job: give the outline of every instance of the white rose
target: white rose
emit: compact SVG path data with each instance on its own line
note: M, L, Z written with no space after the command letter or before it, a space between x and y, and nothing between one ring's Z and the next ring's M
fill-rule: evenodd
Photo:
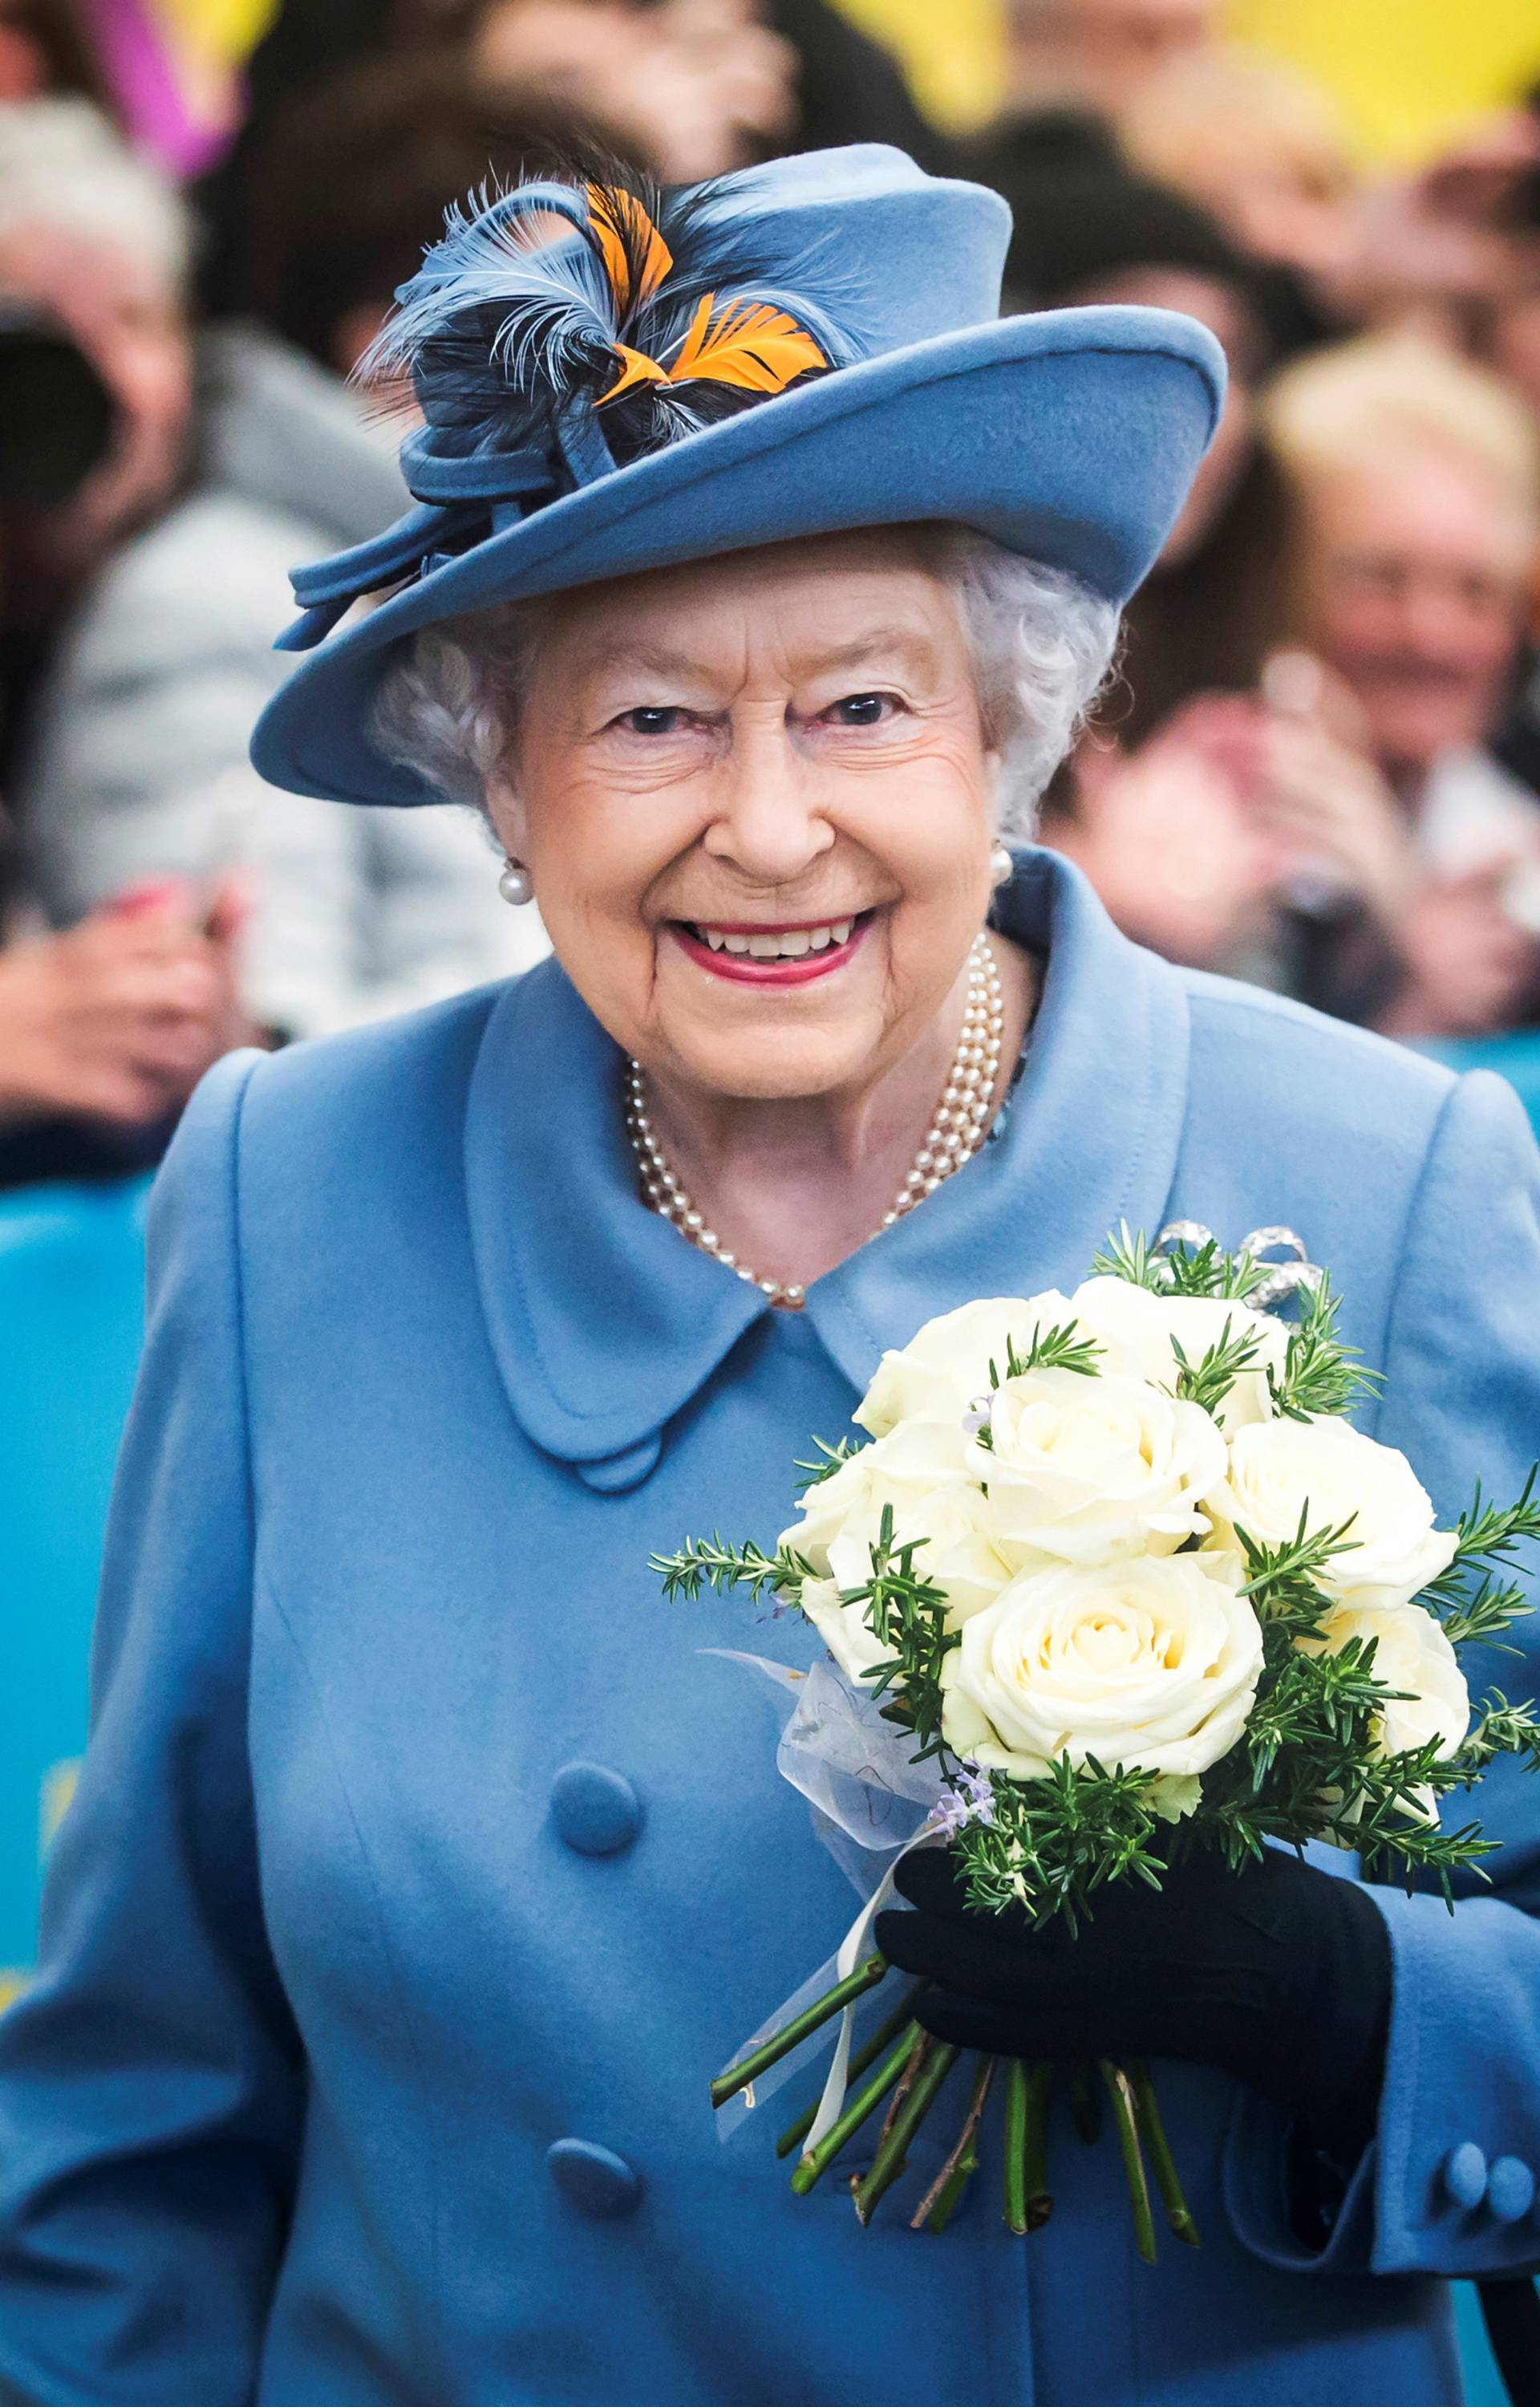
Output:
M872 1637L864 1603L841 1604L841 1591L862 1588L871 1579L871 1548L879 1540L884 1507L892 1507L894 1545L916 1542L913 1570L946 1592L949 1623L955 1626L993 1600L1011 1574L986 1534L984 1497L968 1474L969 1448L960 1424L907 1422L854 1455L805 1493L801 1518L784 1532L781 1543L808 1560L817 1583L804 1581L800 1601L848 1676L859 1680L892 1652Z
M1397 1754L1437 1740L1441 1755L1452 1755L1467 1735L1471 1715L1468 1688L1451 1643L1434 1614L1413 1604L1378 1605L1348 1601L1322 1618L1319 1640L1302 1643L1335 1654L1352 1639L1377 1642L1372 1672L1375 1680L1404 1694L1386 1702L1376 1724L1376 1742L1381 1753ZM1431 1788L1420 1792L1419 1802L1429 1819L1436 1818L1436 1801Z
M1003 1383L993 1398L990 1447L973 1446L973 1475L988 1488L987 1525L999 1553L1016 1570L1038 1566L1045 1558L1095 1564L1143 1553L1168 1554L1208 1527L1199 1500L1224 1476L1224 1441L1210 1417L1194 1404L1176 1400L1137 1379L1041 1369Z
M1004 1376L1010 1343L1022 1359L1039 1330L1063 1326L1074 1317L1069 1300L1055 1289L1026 1299L997 1298L975 1301L926 1322L904 1348L885 1351L854 1419L875 1436L882 1436L900 1421L919 1417L960 1418L973 1401L988 1391L991 1360Z
M1023 1575L963 1628L960 1643L944 1660L942 1733L954 1753L1021 1777L1040 1776L1059 1755L1078 1765L1092 1755L1106 1768L1141 1769L1162 1778L1168 1811L1190 1810L1194 1796L1179 1787L1216 1763L1240 1735L1252 1703L1263 1661L1262 1634L1254 1613L1220 1558L1188 1554L1092 1567L1062 1566Z
M1224 1524L1272 1548L1295 1538L1304 1514L1307 1529L1318 1531L1351 1523L1341 1547L1315 1575L1328 1593L1371 1605L1404 1604L1448 1566L1456 1549L1456 1534L1435 1529L1432 1503L1403 1453L1366 1437L1342 1417L1321 1417L1303 1421L1283 1417L1237 1430L1230 1445L1228 1477L1205 1499L1221 1542L1228 1544Z
M1070 1309L1083 1332L1107 1348L1107 1366L1165 1388L1174 1388L1180 1367L1172 1342L1178 1343L1192 1368L1228 1333L1232 1342L1247 1335L1254 1341L1254 1366L1239 1374L1215 1417L1227 1431L1273 1417L1266 1370L1284 1371L1289 1337L1288 1326L1274 1315L1261 1312L1242 1301L1158 1293L1113 1276L1098 1276L1082 1283L1070 1300Z

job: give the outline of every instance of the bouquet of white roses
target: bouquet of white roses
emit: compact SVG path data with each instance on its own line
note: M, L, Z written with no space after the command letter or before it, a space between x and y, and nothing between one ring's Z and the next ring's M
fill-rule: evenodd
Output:
M1106 1881L1149 1881L1192 1848L1217 1849L1237 1872L1268 1843L1328 1842L1442 1886L1489 1850L1476 1824L1443 1827L1437 1802L1506 1751L1540 1763L1540 1723L1493 1692L1474 1719L1460 1656L1529 1609L1510 1574L1516 1545L1540 1534L1540 1503L1473 1507L1446 1531L1405 1456L1356 1431L1349 1414L1376 1383L1339 1337L1329 1281L1309 1264L1262 1260L1298 1240L1264 1230L1230 1255L1194 1224L1178 1224L1151 1247L1123 1232L1075 1293L980 1301L928 1322L904 1349L885 1354L855 1417L866 1438L818 1447L797 1520L773 1551L696 1539L655 1563L671 1596L739 1586L808 1617L834 1660L812 1674L783 1744L782 1763L823 1759L818 1782L793 1772L834 1830L841 1778L909 1798L918 1821L902 1844L953 1847L975 1909L1081 1920ZM854 2012L888 1971L867 1940L890 1869L811 1995L805 1986L711 2088L714 2104L747 2094L840 2017L824 2094L782 2137L798 2191L812 2187L869 2115L889 2101L872 2165L852 2186L863 2223L901 2172L910 2143L958 2056L913 2020L913 1991L855 2049ZM1023 2233L1047 2218L1046 2104L1054 2067L980 2060L958 2140L912 2221L940 2230L976 2165L982 2108L997 2069L1005 2087L1004 2212ZM1110 2101L1143 2254L1154 2257L1150 2176L1179 2238L1197 2242L1144 2065L1068 2069L1083 2129L1093 2076ZM1293 1321L1262 1307L1289 1300Z

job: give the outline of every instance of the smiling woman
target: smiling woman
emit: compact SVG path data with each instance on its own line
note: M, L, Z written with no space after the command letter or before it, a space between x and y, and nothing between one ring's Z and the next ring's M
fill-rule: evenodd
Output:
M660 1207L778 1303L798 1305L808 1284L966 1159L953 1113L997 1103L1031 1010L1031 966L1003 934L980 972L1004 990L1004 1033L970 1020L969 952L1008 852L996 856L1002 819L1018 837L1109 662L1118 615L1109 599L964 530L925 525L831 534L618 579L425 631L385 685L374 721L382 748L486 807L510 857L526 866L558 958L596 1016L645 1077L652 1129L673 1174ZM965 1025L995 1040L991 1093L954 1087L982 1064L955 1061Z
M1072 2151L1038 2254L966 2211L935 2242L784 2198L754 2135L719 2146L702 2074L821 1952L843 1887L765 1753L753 1688L658 1610L647 1557L709 1511L767 1538L789 1517L781 1462L847 1423L884 1352L969 1303L1070 1286L1115 1225L1297 1226L1352 1298L1348 1334L1392 1374L1396 1444L1442 1470L1441 1518L1482 1480L1518 1489L1540 1403L1540 1242L1533 1151L1512 1098L1125 943L1073 873L1025 844L1035 799L1105 670L1121 606L1162 548L1220 409L1218 347L1183 317L1119 307L996 318L1007 215L996 197L866 148L779 161L687 193L577 172L482 197L424 261L382 351L415 380L426 421L403 449L414 506L376 541L297 574L299 666L261 724L254 757L276 783L342 803L475 804L505 847L504 896L539 901L556 956L528 976L345 1038L225 1062L194 1098L155 1202L149 1342L109 1543L92 1745L53 1861L39 1981L0 2021L0 2393L77 2407L123 2393L272 2407L568 2407L953 2400L968 2369L977 2407L1180 2397L1187 2407L1250 2407L1352 2388L1358 2407L1455 2407L1443 2275L1533 2267L1538 2243L1513 2200L1540 2159L1540 1939L1525 1910L1535 1816L1514 1785L1480 1812L1508 1846L1481 1899L1409 1898L1287 1860L1290 2045L1238 2055L1229 1991L1195 2001L1226 1930L1192 1897L1156 1946L1105 1939L1108 2015L1160 1971L1175 2027L1208 2034L1160 2090L1206 2250L1151 2290L1104 2157ZM937 1916L937 1975L954 2009L977 2005L979 1950ZM811 1627L772 1619L761 1641L795 1678L818 1653ZM1010 1929L1011 1995L1035 1979L1034 1933Z

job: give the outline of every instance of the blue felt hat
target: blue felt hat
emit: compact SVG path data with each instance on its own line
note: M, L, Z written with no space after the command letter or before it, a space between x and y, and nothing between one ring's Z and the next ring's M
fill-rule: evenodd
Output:
M811 534L917 520L961 522L1123 603L1156 558L1211 434L1224 390L1220 347L1195 321L1163 310L1106 306L997 318L1010 212L984 188L927 177L896 149L859 146L780 160L681 193L558 179L522 184L451 224L402 294L383 349L413 376L426 423L402 446L403 473L417 506L375 540L294 574L301 618L279 644L309 654L265 709L252 741L254 764L276 786L344 801L412 805L438 799L430 785L378 749L371 730L379 686L421 627L506 600ZM378 606L338 623L366 595Z

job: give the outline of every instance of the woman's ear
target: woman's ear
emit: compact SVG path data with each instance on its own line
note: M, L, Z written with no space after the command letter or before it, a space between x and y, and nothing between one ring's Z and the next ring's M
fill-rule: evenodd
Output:
M527 817L511 779L504 772L487 778L485 789L486 810L493 831L504 852L512 861L527 861Z

